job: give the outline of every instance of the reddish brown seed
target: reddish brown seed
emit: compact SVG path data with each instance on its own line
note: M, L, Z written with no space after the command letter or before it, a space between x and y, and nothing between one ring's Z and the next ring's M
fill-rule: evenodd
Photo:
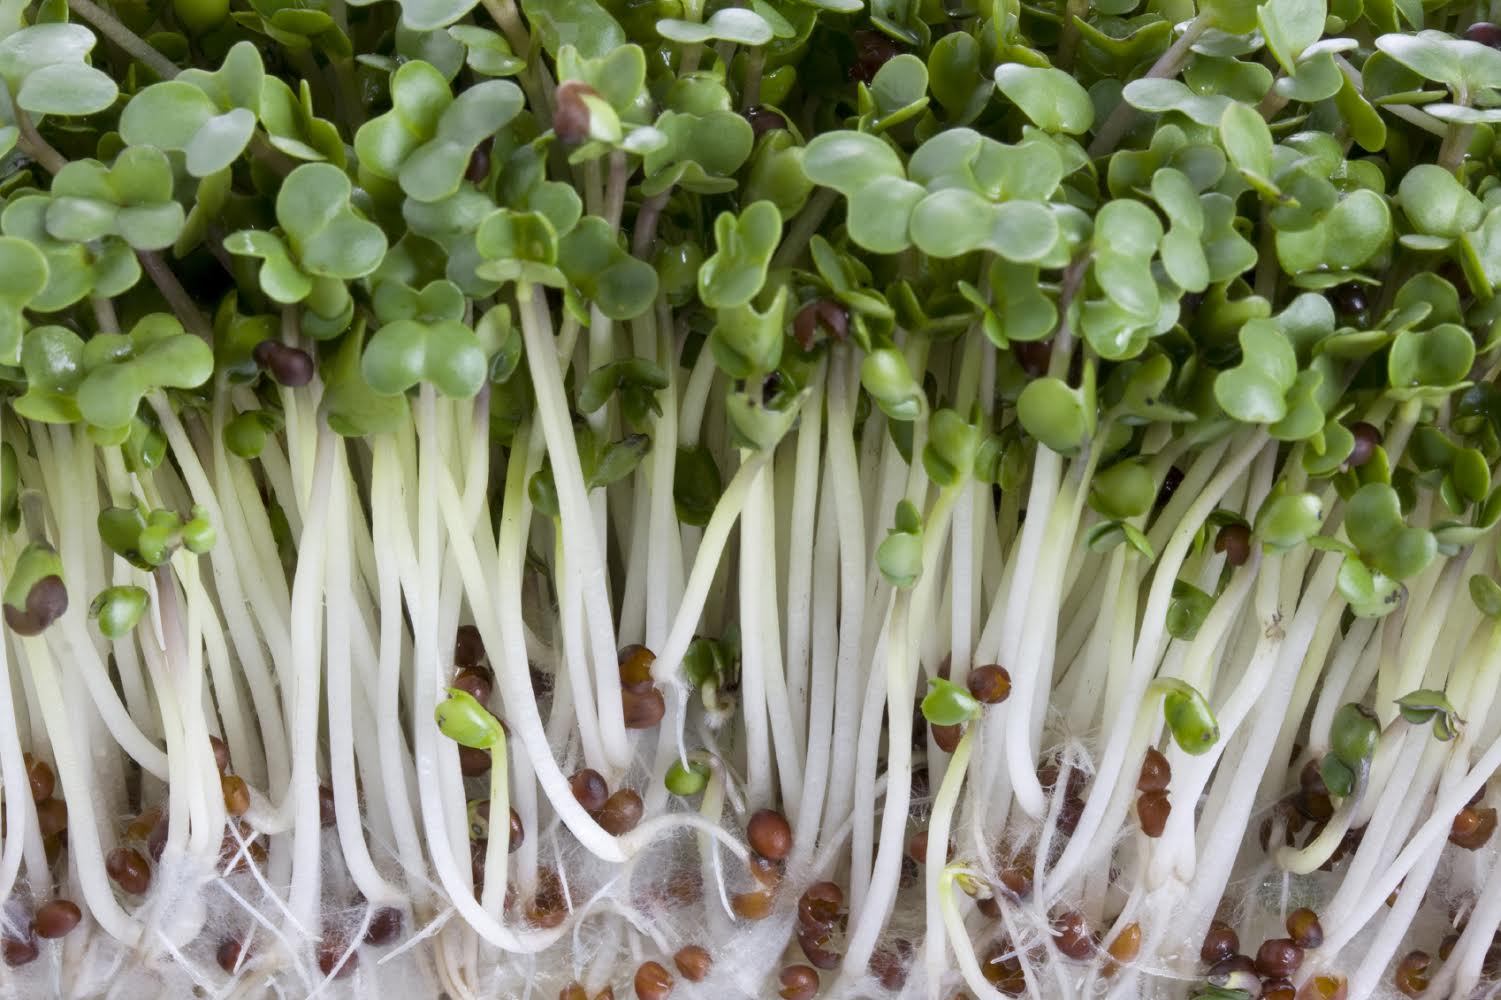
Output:
M1264 941L1258 950L1255 959L1255 971L1260 975L1267 978L1291 978L1299 969L1303 960L1303 950L1289 938L1279 938Z
M643 693L651 690L653 686L651 669L656 657L651 650L641 644L631 644L620 649L618 653L618 662L621 685L629 690Z
M985 979L1001 993L1011 996L1022 996L1026 991L1026 983L1024 971L1009 942L1003 940L993 948L981 965L981 972Z
M1467 850L1476 850L1487 843L1496 830L1498 814L1496 809L1492 807L1477 808L1467 807L1459 812L1452 824L1449 838L1450 842Z
M966 678L966 684L971 695L984 704L995 704L1005 701L1009 696L1011 689L1011 680L1008 672L1002 666L991 664L972 669Z
M66 830L68 825L68 813L65 800L56 798L50 798L36 803L37 818L41 835L45 838L57 835Z
M793 334L804 350L811 350L816 346L821 332L840 342L847 339L850 319L848 310L837 301L827 298L818 298L807 303L799 310L794 319Z
M1328 793L1323 781L1318 759L1308 761L1301 770L1299 778L1300 788L1305 791L1316 793Z
M210 735L209 740L218 770L221 775L228 773L231 766L231 759L228 747L224 740L217 736Z
M596 818L601 827L613 835L619 836L629 832L637 826L644 814L644 804L638 793L630 789L620 789L608 797Z
M773 897L772 893L767 891L752 891L734 894L731 898L731 907L738 917L748 920L760 920L769 915L772 909Z
M464 691L473 697L483 705L488 705L493 687L493 681L489 671L482 667L461 669L455 675L451 686Z
M1501 48L1501 26L1491 22L1476 22L1465 29L1462 37L1467 41L1471 41L1494 48Z
M382 907L375 910L372 914L364 936L364 942L369 945L380 947L390 944L401 934L404 922L402 911L393 907Z
M508 853L514 853L523 844L525 837L525 830L520 816L515 809L511 807L509 818L509 830Z
M1394 974L1394 983L1399 991L1410 997L1419 997L1427 990L1431 976L1432 959L1426 952L1415 950L1405 955L1398 964Z
M889 990L900 990L905 983L913 956L913 947L910 941L903 939L897 939L889 945L874 951L868 966L883 987Z
M925 864L928 846L928 832L926 828L912 835L908 842L907 849L907 855L918 864Z
M621 692L624 722L626 729L649 729L659 724L665 714L665 702L661 691L651 688L643 692L632 690L628 688Z
M1139 792L1165 791L1168 787L1171 779L1171 764L1163 754L1155 748L1148 748L1142 763L1136 787Z
M1161 837L1171 811L1171 805L1168 792L1163 791L1144 792L1139 798L1136 805L1138 817L1143 833L1150 838Z
M228 974L234 974L240 965L243 948L242 942L237 937L229 936L221 940L216 952L216 960L221 969Z
M1096 950L1094 937L1083 915L1070 911L1055 918L1052 924L1052 934L1059 951L1066 957L1077 960L1088 958Z
M994 895L976 897L975 901L976 907L983 915L993 920L1001 917L1002 913L999 901Z
M1217 920L1212 922L1201 947L1200 958L1205 965L1212 965L1229 958L1239 951L1238 934L1227 924Z
M698 945L688 945L678 950L674 956L673 961L680 974L690 982L699 982L708 976L713 964L712 957L706 949Z
M469 669L477 667L484 661L486 653L484 644L477 627L471 623L458 626L453 657L455 667Z
M559 1000L588 1000L588 995L584 987L579 982L572 982L563 987L559 994Z
M782 861L789 855L792 845L792 831L786 818L778 812L768 809L761 809L752 815L747 825L747 839L752 849L762 857L772 861Z
M1296 1000L1347 1000L1348 994L1347 982L1344 977L1320 974L1312 977L1303 984L1296 994Z
M593 87L576 80L570 80L559 84L554 93L555 105L553 128L558 139L566 145L578 145L589 137L591 116L589 108L583 98L587 96L598 96Z
M358 963L358 952L350 952L346 957L345 953L348 949L348 942L336 933L326 932L318 947L318 962L320 970L324 976L331 976L336 979L341 979L353 973Z
M457 748L462 775L466 777L478 777L488 773L492 765L492 754L487 750L469 747L461 746Z
M491 161L490 154L491 140L487 140L474 149L466 167L465 179L476 185L482 184L489 177Z
M1211 965L1206 973L1206 977L1212 984L1221 985L1230 977L1237 974L1255 977L1255 962L1249 955L1235 954Z
M537 891L525 908L527 918L533 925L546 929L558 926L567 917L568 905L562 889L561 881L556 871L550 868L539 870Z
M934 742L938 748L945 753L952 754L958 746L963 732L963 727L960 723L955 725L931 725L930 728Z
M1351 425L1350 430L1354 438L1353 448L1345 463L1347 468L1356 468L1362 466L1368 462L1383 439L1381 432L1371 423L1359 422Z
M237 817L243 816L250 809L251 801L249 789L244 779L236 775L223 775L221 779L221 790L226 811L232 816Z
M26 965L38 958L40 953L39 945L34 935L28 932L22 937L15 937L7 936L0 940L0 952L7 966L16 967Z
M1332 800L1327 793L1305 789L1296 794L1293 799L1294 805L1300 815L1317 823L1326 823L1332 816L1334 810Z
M288 387L300 387L309 383L315 370L315 364L308 353L298 348L269 339L257 344L252 352L252 357L260 367L268 372L277 383Z
M165 817L159 813L146 839L147 852L153 862L159 861L165 846L168 830L168 823Z
M666 968L654 961L646 961L639 966L634 977L634 987L638 1000L663 1000L671 994L674 986L673 978Z
M785 1000L812 1000L817 994L820 982L818 972L809 965L792 965L782 969L779 975L780 990L778 995Z
M803 927L822 930L831 927L838 919L843 909L844 895L837 883L824 881L810 886L800 897L798 905L798 918Z
M570 779L570 787L575 798L586 811L593 813L602 809L609 797L608 785L602 775L594 769L585 768L575 773Z
M819 969L827 971L838 967L841 956L832 946L832 932L825 928L811 928L805 925L799 925L797 932L798 942L809 963Z
M1112 940L1107 949L1110 956L1119 963L1127 963L1134 961L1139 953L1142 939L1142 933L1139 923L1133 922L1124 927Z
M320 785L318 789L320 825L325 828L333 826L336 822L335 799L334 792L329 786Z
M1452 933L1445 936L1440 943L1438 950L1438 956L1441 961L1447 961L1459 939L1459 934Z
M55 790L56 781L53 769L45 761L34 758L30 753L23 755L32 797L35 802L40 802L50 798Z
M153 808L142 812L127 825L124 831L123 838L127 841L137 842L146 840L161 818L161 809Z
M1285 923L1290 939L1299 947L1306 950L1321 947L1324 937L1322 927L1316 913L1311 908L1303 907L1294 910L1288 914Z
M1005 890L1018 899L1024 899L1030 896L1033 884L1033 867L1029 864L1017 864L1002 870L999 875L999 880Z
M37 909L33 919L33 926L36 934L40 937L50 939L61 938L73 930L81 920L82 914L78 906L70 900L62 899L54 899L45 903Z
M105 859L105 868L107 873L120 887L124 892L137 895L146 892L149 887L151 879L151 870L146 858L136 849L124 847L118 847L111 850Z
M54 575L42 578L33 584L24 599L24 609L6 602L3 608L3 616L7 625L15 632L24 636L38 635L60 617L68 608L68 596L66 586L60 576Z
M1251 531L1247 525L1236 523L1224 525L1217 534L1214 546L1215 551L1225 554L1227 564L1234 567L1242 566L1249 558L1251 551Z
M1286 979L1268 979L1263 981L1262 986L1261 1000L1295 1000L1295 988L1292 982Z

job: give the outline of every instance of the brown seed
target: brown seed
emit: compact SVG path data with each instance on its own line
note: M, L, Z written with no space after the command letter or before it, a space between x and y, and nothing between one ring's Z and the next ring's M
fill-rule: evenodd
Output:
M231 766L231 759L228 747L224 740L217 736L210 735L209 740L218 771L222 775L228 773Z
M146 839L147 847L147 852L153 862L159 861L165 846L168 830L168 820L159 814Z
M508 853L514 853L524 843L525 831L521 818L515 809L511 807L509 818L509 830Z
M1133 922L1124 927L1112 940L1107 949L1112 958L1121 963L1128 963L1135 960L1139 953L1142 937L1142 933L1139 923Z
M1420 950L1414 950L1405 955L1398 964L1394 974L1394 982L1398 990L1408 997L1420 997L1427 989L1430 981L1432 960L1428 954Z
M903 939L897 939L888 946L877 949L870 959L869 968L876 976L881 985L889 990L900 990L905 983L913 956L913 947L910 941Z
M1324 784L1318 759L1312 759L1305 764L1300 773L1299 780L1301 789L1310 792L1327 793L1327 789Z
M600 826L612 835L619 836L631 831L639 824L644 812L644 804L639 794L630 789L620 789L608 797L596 818Z
M1326 792L1315 791L1305 789L1296 794L1293 799L1294 805L1300 815L1317 823L1326 823L1332 816L1334 810L1332 800Z
M666 968L654 961L646 961L639 966L634 976L634 987L638 1000L663 1000L671 994L674 986L673 978Z
M561 881L556 871L550 868L545 868L539 871L538 886L535 894L526 906L526 916L531 923L545 929L556 927L567 917L568 905L562 889Z
M1492 807L1477 808L1467 807L1459 812L1452 824L1449 838L1450 842L1467 850L1475 850L1487 843L1496 830L1498 814L1496 809Z
M834 950L832 932L825 928L811 928L805 925L799 925L797 932L798 942L809 963L819 969L827 971L838 967L841 957L838 951Z
M333 790L328 786L320 784L318 792L319 803L320 825L325 828L333 826L336 821L335 798Z
M649 729L659 724L665 714L665 702L661 691L654 688L649 688L643 692L626 688L621 693L625 728L630 729Z
M52 768L44 761L33 757L30 753L26 753L23 758L29 781L31 794L34 802L40 802L50 798L54 794L56 783L55 774Z
M570 983L563 987L559 994L559 1000L588 1000L588 995L583 985L575 981Z
M1239 951L1238 934L1227 924L1217 920L1212 922L1201 947L1200 958L1205 965L1212 965L1229 958Z
M1162 753L1154 747L1147 750L1142 763L1136 787L1139 792L1154 792L1167 790L1171 779L1171 764Z
M488 773L492 765L492 757L489 750L460 746L457 751L463 777L478 777Z
M1321 947L1324 937L1322 928L1316 913L1311 908L1303 907L1294 910L1288 914L1285 923L1291 940L1299 947L1306 950Z
M161 810L157 808L151 808L143 811L128 824L124 830L123 839L132 842L146 841L161 818Z
M1251 552L1251 531L1247 525L1236 523L1223 525L1217 535L1214 546L1215 551L1225 554L1227 564L1233 567L1242 566L1248 559Z
M555 105L553 128L558 139L567 146L578 145L587 139L590 131L591 113L583 98L587 96L598 96L595 89L577 80L569 80L558 85L554 93Z
M1438 956L1441 961L1447 961L1459 939L1459 934L1452 933L1445 936L1441 942L1438 951Z
M678 950L673 959L675 965L681 975L690 982L698 982L706 978L712 968L713 960L708 950L698 945L688 945Z
M124 892L137 895L145 893L149 887L151 879L151 870L145 857L136 849L124 847L118 847L111 850L106 858L105 865L106 872L120 887Z
M273 379L283 386L298 387L306 385L310 382L315 369L314 362L308 353L300 349L268 338L257 344L252 352L252 357L261 368L269 372Z
M747 858L747 867L753 878L761 885L774 890L781 884L782 876L782 870L780 863L772 861L753 853Z
M485 646L477 627L471 623L458 626L453 657L455 667L471 669L477 667L484 661L486 654Z
M1367 422L1359 422L1351 425L1350 430L1354 438L1354 445L1351 453L1347 458L1345 464L1347 468L1356 468L1362 466L1368 462L1383 439L1379 429Z
M394 907L381 907L372 914L364 936L364 942L369 945L380 947L392 943L402 932L404 919L402 911Z
M981 964L981 972L985 979L1001 993L1011 996L1022 996L1027 990L1024 971L1009 942L1003 940L994 947Z
M1344 977L1320 974L1312 977L1303 984L1296 994L1296 1000L1347 1000L1348 994L1347 982Z
M934 742L938 748L945 753L952 754L958 746L963 733L963 724L947 725L935 725L930 726L931 731Z
M1268 979L1263 981L1262 986L1261 1000L1295 1000L1295 988L1292 982L1286 979Z
M15 937L7 936L0 940L0 952L7 966L16 967L26 965L38 958L40 953L39 945L34 935L28 932L22 937Z
M618 665L621 684L627 689L641 693L651 690L654 684L651 672L655 659L654 653L645 646L638 644L631 644L620 649L618 653Z
M850 319L848 310L835 300L820 297L809 302L799 310L794 319L793 334L805 351L812 351L818 341L820 331L837 341L842 342L847 339Z
M789 855L792 845L792 833L789 823L783 815L771 809L761 809L752 815L747 825L747 839L752 849L762 857L772 861L782 861Z
M237 937L229 936L221 940L216 952L216 960L221 969L228 974L234 974L240 965L243 948L242 942Z
M226 811L232 816L237 817L243 816L249 809L251 804L251 798L248 786L242 777L235 775L223 775L221 779L221 790Z
M768 132L779 130L785 130L787 126L785 118L775 110L759 105L747 108L742 114L751 126L756 140Z
M45 838L57 835L66 830L68 825L68 813L65 800L55 798L50 798L39 802L35 805L39 827L41 835Z
M1011 689L1011 680L1008 672L1002 666L991 664L972 669L966 678L966 684L971 695L984 704L995 704L1005 701L1009 696Z
M912 835L908 842L907 849L907 855L918 864L925 864L928 846L928 830L925 828Z
M1019 864L1003 869L999 875L999 880L1003 887L1014 897L1018 899L1024 899L1030 896L1033 884L1033 867L1029 864Z
M779 976L781 987L778 995L786 1000L812 1000L817 994L820 983L818 972L809 965L792 965L782 969Z
M38 635L64 613L68 606L68 597L65 584L60 576L52 575L35 582L25 596L24 609L5 603L3 609L5 622L13 631L24 636Z
M1162 791L1153 791L1141 794L1137 802L1138 817L1143 833L1150 838L1161 837L1171 811L1171 805L1168 792Z
M761 920L768 916L772 910L773 896L770 891L752 891L734 894L731 898L731 907L737 916L747 920Z
M977 909L985 916L993 920L1001 917L1002 913L999 900L993 895L977 897L975 901Z
M1303 950L1290 939L1285 938L1265 940L1258 950L1255 959L1255 971L1260 975L1267 978L1291 978L1299 969L1303 960Z
M473 150L465 171L465 179L476 185L481 184L488 179L491 164L490 151L492 140L487 140Z
M1062 954L1070 959L1081 960L1087 958L1093 953L1095 946L1094 936L1082 914L1071 911L1062 914L1052 921L1052 934L1056 944Z
M594 813L603 808L609 796L608 786L602 775L596 770L585 768L575 773L570 779L570 787L575 798L586 811Z
M1207 979L1214 984L1222 984L1229 976L1236 975L1255 976L1255 962L1249 955L1235 954L1211 965L1206 975Z
M451 686L464 691L473 697L483 705L487 705L490 699L493 688L493 680L489 671L483 667L460 669L455 675Z
M335 979L341 979L353 973L358 963L358 952L350 952L346 958L345 953L349 943L336 933L326 931L319 944L318 953L318 962L320 970L326 978L330 976Z
M80 923L82 915L78 906L68 899L54 899L45 903L37 909L33 919L33 927L38 936L49 939L61 938L73 930Z
M838 919L843 909L844 895L838 884L828 881L823 881L810 886L800 897L798 905L798 918L803 927L822 930L831 927Z

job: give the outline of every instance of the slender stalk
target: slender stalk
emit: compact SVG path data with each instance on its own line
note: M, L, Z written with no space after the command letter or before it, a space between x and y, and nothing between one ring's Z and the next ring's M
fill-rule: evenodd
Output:
M1177 76L1192 54L1192 47L1203 33L1213 25L1213 15L1206 11L1189 22L1184 31L1144 75L1142 79L1163 79ZM1088 149L1089 156L1096 159L1112 152L1137 121L1138 111L1123 99L1100 126Z
M162 80L171 80L177 76L180 69L164 55L117 19L106 9L90 0L68 0L68 8L95 27L98 31L137 61L145 65Z

